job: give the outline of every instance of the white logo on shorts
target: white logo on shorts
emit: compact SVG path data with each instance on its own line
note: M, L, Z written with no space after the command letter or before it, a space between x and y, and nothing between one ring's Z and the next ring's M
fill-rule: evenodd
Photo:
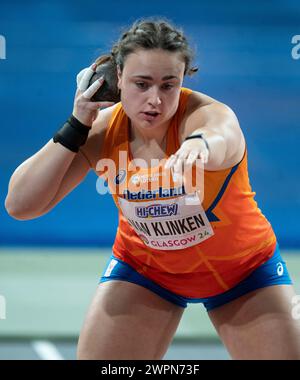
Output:
M104 277L109 277L112 271L118 262L117 260L113 259L112 259L107 268L105 272Z
M282 263L278 262L276 266L277 266L277 272L278 276L282 276L284 271L284 269Z

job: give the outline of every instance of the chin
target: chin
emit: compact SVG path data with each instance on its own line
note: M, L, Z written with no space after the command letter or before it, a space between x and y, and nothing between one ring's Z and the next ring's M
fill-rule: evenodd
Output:
M144 121L139 125L143 128L148 129L152 129L160 127L161 125L165 123L166 122L158 121L154 121L150 122L148 121Z

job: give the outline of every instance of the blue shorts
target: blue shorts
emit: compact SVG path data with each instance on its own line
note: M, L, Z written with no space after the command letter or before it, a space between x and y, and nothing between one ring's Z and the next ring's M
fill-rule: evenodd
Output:
M234 287L218 295L205 298L192 298L181 296L162 287L153 281L138 273L136 270L126 263L112 255L108 264L103 272L100 283L113 280L120 280L134 283L144 287L150 290L166 300L184 308L190 303L203 303L207 311L223 305L245 294L257 289L273 285L286 284L292 284L292 282L287 269L286 264L282 259L279 249L277 245L272 257L256 269L246 278Z

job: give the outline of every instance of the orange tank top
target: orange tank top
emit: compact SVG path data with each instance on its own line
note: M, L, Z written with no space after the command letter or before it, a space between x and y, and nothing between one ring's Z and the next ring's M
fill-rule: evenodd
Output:
M141 169L133 163L129 143L129 125L128 118L120 103L116 108L112 116L105 136L104 147L101 153L101 165L96 168L97 174L103 176L107 182L111 193L119 210L119 224L113 249L114 255L129 264L142 274L164 287L182 296L198 298L213 296L228 290L246 277L256 268L272 256L276 245L276 237L270 224L257 205L249 182L247 164L247 150L240 163L231 168L218 171L204 171L204 197L200 200L197 194L187 194L183 185L176 182L162 165L147 169ZM191 90L182 87L178 109L171 121L167 134L166 158L179 149L178 130Z

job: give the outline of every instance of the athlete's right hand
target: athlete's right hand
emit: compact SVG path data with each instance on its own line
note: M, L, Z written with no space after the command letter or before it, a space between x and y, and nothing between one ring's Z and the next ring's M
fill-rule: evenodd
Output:
M76 78L77 82L77 90L75 96L73 110L72 114L83 124L87 126L92 126L93 121L97 118L98 113L101 108L105 108L113 105L113 102L95 102L90 100L92 97L102 85L104 80L101 78L97 80L89 87L89 83L91 78L95 72L97 67L97 63L91 64L91 66L80 71Z

